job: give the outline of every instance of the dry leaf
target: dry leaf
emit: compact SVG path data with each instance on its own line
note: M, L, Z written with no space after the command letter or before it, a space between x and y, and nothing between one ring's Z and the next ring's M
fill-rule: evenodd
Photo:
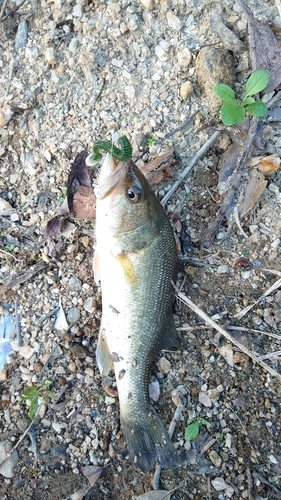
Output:
M238 214L241 219L249 210L251 210L260 197L267 185L267 182L263 174L255 169L251 169L250 174L250 178L246 186L244 194L244 199L239 205L238 210Z
M70 174L69 172L67 183L67 198L70 212L73 210L73 200L79 186L83 186L91 188L91 180L89 172L89 168L87 166L85 162L87 155L88 157L88 150L84 150L77 154L71 167Z
M250 51L250 56L252 51L255 51L257 65L257 69L264 69L268 70L270 78L269 83L264 91L264 92L269 93L275 90L281 82L281 45L268 25L260 23L255 23L254 33L253 35L254 41L249 41Z
M139 500L170 500L171 496L171 493L166 491L167 490L153 490L140 495L137 497L135 497Z
M99 466L84 466L80 468L83 474L89 481L91 486L95 486L94 485L100 476L103 470L103 467Z
M263 156L258 156L251 158L247 160L247 166L253 167L256 166L259 171L265 175L267 175L274 172L279 169L280 163L280 157L275 154L271 154L273 155Z
M95 220L96 216L96 198L92 187L88 187L80 185L74 195L73 200L73 210L77 218L80 219Z
M141 168L141 170L144 175L152 188L164 181L168 179L172 178L173 174L172 173L172 168L179 163L174 154L174 149L171 149L159 157L155 158Z
M242 134L238 133L239 134L233 134L232 132L229 134L233 142L232 143L223 155L220 165L219 177L218 182L218 189L220 194L224 194L228 189L228 186L224 191L223 187L226 182L233 173L237 166L238 159L241 155L242 150L244 141Z
M233 355L233 363L236 364L240 363L244 365L245 367L248 366L249 362L249 357L245 354L241 352L235 352Z

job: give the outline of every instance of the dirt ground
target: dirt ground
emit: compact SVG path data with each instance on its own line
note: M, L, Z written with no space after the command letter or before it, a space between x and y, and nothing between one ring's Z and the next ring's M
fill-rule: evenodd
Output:
M173 147L178 162L171 178L162 180L154 189L161 199L199 149L220 126L212 95L204 94L198 83L196 60L202 47L221 47L222 43L210 24L211 1L176 0L148 1L27 0L16 12L17 1L0 2L0 109L0 210L0 260L1 312L13 312L16 300L23 345L16 348L1 372L0 444L6 442L8 449L16 445L29 425L28 407L21 397L26 387L50 380L54 398L42 406L33 426L17 446L17 457L8 477L1 475L0 500L77 500L76 491L90 485L83 472L85 466L103 466L101 475L85 495L85 499L133 499L151 490L154 471L140 473L130 462L120 427L118 399L113 373L103 381L96 366L95 352L101 315L101 289L93 282L92 261L95 242L95 221L66 216L62 233L39 245L46 227L65 197L68 175L75 156L84 148L90 149L96 140L113 140L126 133L134 147L133 157L139 167ZM177 298L173 313L185 348L178 351L162 351L152 365L151 378L160 388L160 397L153 404L167 429L176 410L180 394L186 399L172 439L185 464L180 469L161 471L159 489L170 490L181 486L171 494L172 500L281 499L281 458L280 381L228 342ZM278 353L263 361L280 374L281 320L281 290L277 287L240 318L235 315L261 297L281 276L280 230L281 188L281 169L266 177L267 186L254 206L240 221L241 227L224 219L208 250L203 244L224 198L218 191L218 172L222 157L230 142L229 136L222 131L216 141L195 164L165 207L180 244L178 288L241 343L259 356ZM222 3L227 25L243 43L243 51L234 53L234 87L239 89L250 73L246 18L238 3L227 0ZM255 143L250 156L280 154L280 123L261 118L264 128L263 151ZM256 20L271 26L278 39L281 21L274 1L248 1ZM195 439L186 442L184 435L189 420L199 416L210 424L201 426ZM57 312L59 301L65 314L68 330ZM91 181L95 184L98 173L94 168ZM192 85L190 94L185 92L187 80Z

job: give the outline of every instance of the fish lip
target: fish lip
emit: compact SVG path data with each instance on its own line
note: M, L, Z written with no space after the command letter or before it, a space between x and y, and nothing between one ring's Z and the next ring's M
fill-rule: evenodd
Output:
M124 172L129 166L131 162L131 159L127 160L118 162L117 166L115 166L115 161L113 165L113 169L114 168L112 172L104 178L100 178L98 185L95 190L95 193L98 200L102 200L108 196L115 187L124 174ZM105 161L109 160L106 156ZM102 171L101 174L102 177Z

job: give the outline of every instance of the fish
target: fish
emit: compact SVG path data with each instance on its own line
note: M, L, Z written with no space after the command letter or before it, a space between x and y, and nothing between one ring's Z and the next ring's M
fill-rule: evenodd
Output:
M94 257L94 274L96 282L101 285L102 301L102 316L96 353L97 364L102 375L106 376L114 367L119 400L121 426L130 458L135 467L143 471L149 471L157 461L161 467L170 468L178 467L180 462L167 431L150 402L148 391L150 368L153 360L161 349L173 347L180 348L181 344L175 325L172 310L174 298L174 287L177 277L178 259L173 231L167 214L145 178L132 159L117 161L108 152L102 165L96 192L96 245Z

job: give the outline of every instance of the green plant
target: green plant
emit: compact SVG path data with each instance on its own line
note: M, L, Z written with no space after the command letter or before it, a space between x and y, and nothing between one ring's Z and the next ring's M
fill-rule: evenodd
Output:
M63 203L65 199L67 194L67 190L65 188L61 188L61 196L59 198L59 202L62 203Z
M200 427L203 425L210 425L208 421L198 415L194 418L188 421L188 425L185 430L185 439L188 441L196 438L199 432Z
M8 252L12 252L15 246L15 244L10 243L12 244L7 244L5 247L5 248Z
M246 112L251 115L261 117L267 115L267 107L265 103L261 101L256 101L252 96L264 90L268 84L269 80L268 70L258 70L251 74L246 83L246 92L244 98L240 101L236 100L235 93L232 88L224 84L217 84L214 88L214 92L225 101L221 109L221 117L223 122L226 126L240 123L244 120Z
M56 396L47 388L54 382L50 381L46 381L46 382L32 386L25 387L24 393L21 397L23 401L30 401L29 414L29 418L33 421L36 415L38 408L41 403L47 403L48 399L52 399Z
M149 137L147 140L147 145L150 146L155 145L157 143L157 139L153 137Z

